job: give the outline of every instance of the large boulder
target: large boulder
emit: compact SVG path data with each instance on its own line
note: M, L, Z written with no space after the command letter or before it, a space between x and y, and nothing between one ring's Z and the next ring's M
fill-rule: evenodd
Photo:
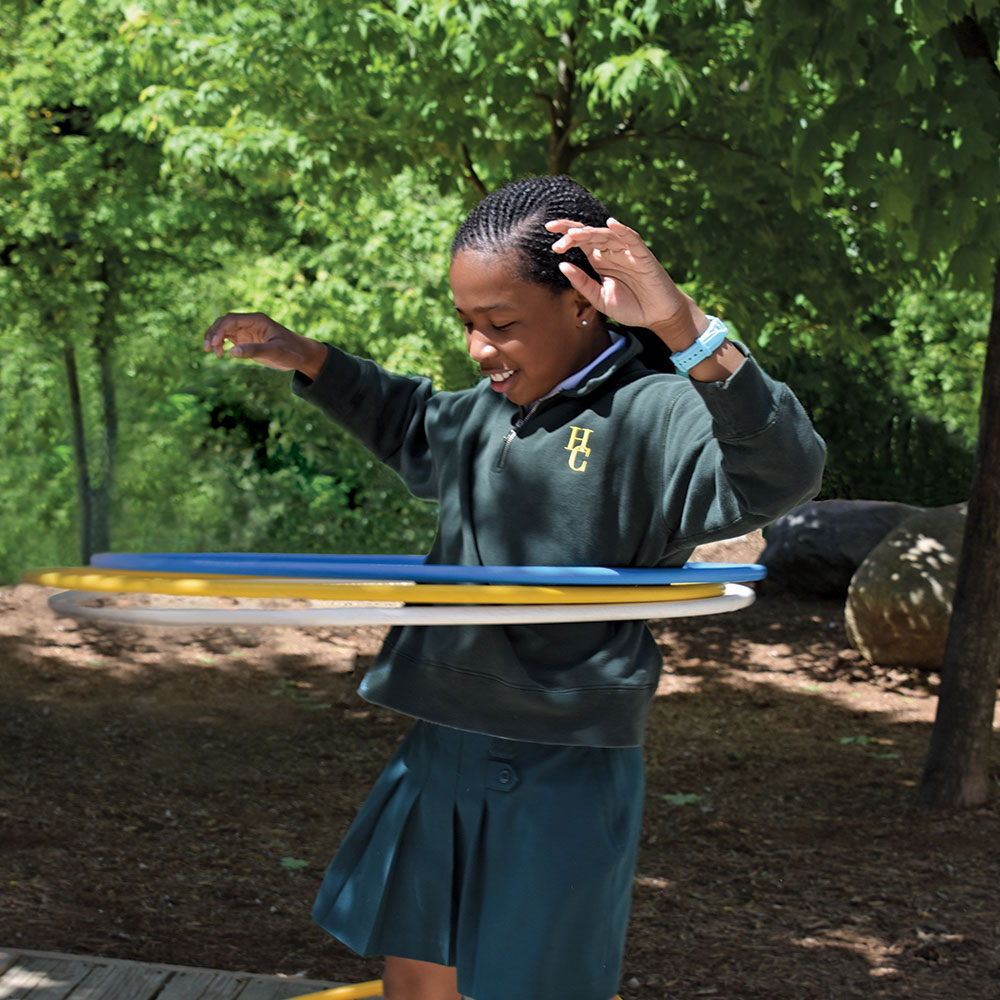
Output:
M805 502L777 520L766 532L767 544L759 559L767 568L766 591L784 590L827 596L845 596L855 572L872 549L904 520L924 509L902 503L862 500L829 500Z
M967 504L957 504L946 507L929 509L907 519L871 551L852 579L845 608L845 619L849 641L870 663L938 670L943 662L965 524Z

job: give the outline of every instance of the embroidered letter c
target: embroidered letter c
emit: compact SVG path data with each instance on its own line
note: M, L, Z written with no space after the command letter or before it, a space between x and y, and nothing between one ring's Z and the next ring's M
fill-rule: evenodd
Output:
M573 471L580 472L585 471L587 464L586 458L592 453L588 445L592 429L571 426L571 432L568 444L564 448L570 452L568 463Z

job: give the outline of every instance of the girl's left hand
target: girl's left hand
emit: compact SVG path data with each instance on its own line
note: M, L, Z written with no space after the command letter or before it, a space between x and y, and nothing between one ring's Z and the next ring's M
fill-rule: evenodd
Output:
M597 282L578 267L567 261L560 264L560 268L575 289L611 320L625 325L650 328L669 344L673 341L684 347L708 325L705 315L688 295L681 291L638 234L612 217L605 227L584 226L571 220L561 219L546 223L547 230L563 235L553 243L552 250L561 254L574 247L583 251L602 280Z

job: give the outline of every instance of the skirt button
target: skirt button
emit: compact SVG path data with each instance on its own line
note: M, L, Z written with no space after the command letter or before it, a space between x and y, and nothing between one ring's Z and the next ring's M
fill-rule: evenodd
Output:
M487 787L493 790L504 792L513 791L519 784L519 775L514 766L507 762L491 760L488 764L487 781Z

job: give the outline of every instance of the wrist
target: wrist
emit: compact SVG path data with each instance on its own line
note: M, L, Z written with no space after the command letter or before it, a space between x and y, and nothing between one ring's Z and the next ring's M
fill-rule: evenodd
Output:
M724 322L717 317L707 316L707 325L694 341L682 350L672 353L670 359L679 375L687 375L703 363L713 358L727 342L728 330Z
M691 316L686 315L672 319L651 324L649 328L659 339L663 341L673 354L691 345L696 339L700 331Z
M686 308L681 308L670 317L653 323L649 327L667 346L672 353L677 353L690 346L707 327L709 323L708 316L687 296Z
M296 367L299 372L313 381L317 379L326 361L328 354L328 349L326 345L308 338L304 338L304 354L302 362Z

